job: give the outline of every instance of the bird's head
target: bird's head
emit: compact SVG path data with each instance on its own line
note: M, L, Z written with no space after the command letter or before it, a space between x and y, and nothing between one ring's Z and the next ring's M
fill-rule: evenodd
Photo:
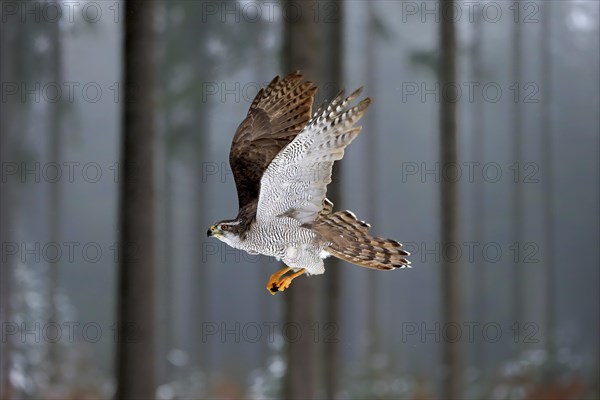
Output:
M241 241L240 232L239 233L240 227L239 221L225 220L213 225L208 229L207 233L207 237L213 236L222 241L233 247L238 247L235 245Z

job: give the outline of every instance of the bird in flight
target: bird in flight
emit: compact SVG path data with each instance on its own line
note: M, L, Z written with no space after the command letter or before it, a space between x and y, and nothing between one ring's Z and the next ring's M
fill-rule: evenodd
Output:
M254 254L273 256L285 263L285 267L271 275L266 287L271 294L286 290L295 278L303 274L316 275L325 273L324 259L333 256L360 266L378 270L389 270L411 266L406 258L409 254L399 242L369 235L370 225L360 220L350 211L333 211L333 205L326 197L327 186L331 181L333 161L342 159L345 149L359 134L361 127L356 125L372 101L366 98L353 105L361 93L362 87L346 97L343 90L330 102L325 102L313 115L312 106L317 88L296 72L281 79L276 77L257 93L243 122L239 125L232 142L229 159L238 192L239 212L235 219L221 221L210 227L207 233L235 248Z

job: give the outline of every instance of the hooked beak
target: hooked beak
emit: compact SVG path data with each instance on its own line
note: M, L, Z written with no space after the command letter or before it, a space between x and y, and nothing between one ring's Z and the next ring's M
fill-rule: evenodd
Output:
M217 232L217 228L214 226L212 226L208 229L207 233L207 237L209 237L214 236Z

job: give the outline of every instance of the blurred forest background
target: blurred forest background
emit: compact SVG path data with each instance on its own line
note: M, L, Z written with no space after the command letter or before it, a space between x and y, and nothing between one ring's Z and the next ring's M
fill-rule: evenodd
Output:
M0 399L151 397L163 399L233 398L590 399L599 397L599 3L595 1L303 1L2 1L1 6L1 152ZM217 220L236 217L237 199L228 159L230 141L257 91L272 78L298 69L320 85L319 103L344 86L350 91L362 85L375 102L362 122L363 131L338 165L331 189L337 209L349 209L373 225L374 234L398 239L412 252L413 269L380 272L328 261L326 275L299 279L285 292L272 296L264 289L268 276L280 267L275 260L239 252L206 237L206 229Z

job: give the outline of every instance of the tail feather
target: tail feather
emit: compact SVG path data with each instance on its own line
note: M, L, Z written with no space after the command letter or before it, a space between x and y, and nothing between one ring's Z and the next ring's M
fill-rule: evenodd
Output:
M357 265L378 270L390 270L398 268L411 268L410 263L406 258L410 254L404 250L402 244L394 240L371 236L368 233L370 225L357 219L351 211L339 211L334 213L323 214L311 225L311 229L319 233L323 239L332 243L325 251L336 257Z

